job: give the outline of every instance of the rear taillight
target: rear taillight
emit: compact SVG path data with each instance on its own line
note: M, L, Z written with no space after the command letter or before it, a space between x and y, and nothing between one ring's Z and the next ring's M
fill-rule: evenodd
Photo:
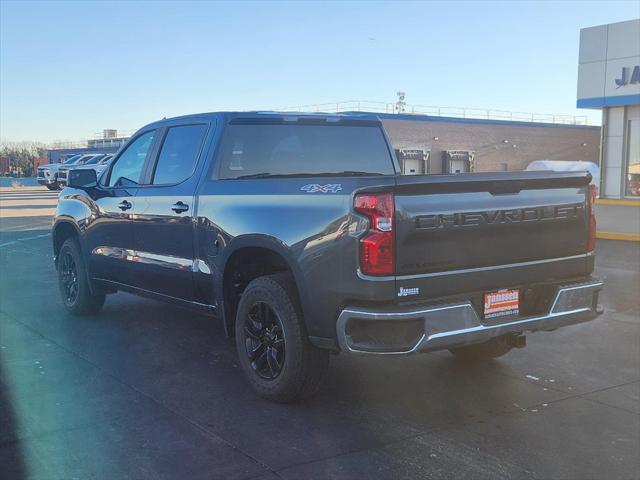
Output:
M596 220L595 216L594 207L596 199L597 191L595 185L591 184L590 187L590 196L588 204L588 217L589 224L588 228L587 251L591 251L595 250L596 238Z
M357 194L354 201L354 210L369 219L369 231L360 240L360 269L364 274L373 275L393 275L395 271L394 264L394 199L392 194L388 193L381 194Z

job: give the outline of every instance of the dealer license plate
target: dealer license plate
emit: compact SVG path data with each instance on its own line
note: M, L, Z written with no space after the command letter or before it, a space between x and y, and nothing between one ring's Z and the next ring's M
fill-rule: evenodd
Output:
M484 296L484 318L487 319L506 316L519 315L519 290L504 289L494 292L486 293Z

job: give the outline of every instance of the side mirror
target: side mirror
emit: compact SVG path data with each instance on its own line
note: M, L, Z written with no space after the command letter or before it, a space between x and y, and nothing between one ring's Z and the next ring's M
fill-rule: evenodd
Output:
M84 190L97 187L97 175L95 170L91 169L73 169L68 171L68 176L67 183L69 187L73 188L84 189Z

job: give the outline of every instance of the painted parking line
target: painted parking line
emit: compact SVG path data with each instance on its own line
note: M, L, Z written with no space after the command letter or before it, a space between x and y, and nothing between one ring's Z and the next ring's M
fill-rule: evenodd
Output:
M21 238L8 242L0 244L0 248L13 245L18 244L24 241L32 240L51 236L51 233L46 233L48 234L43 234L34 236Z

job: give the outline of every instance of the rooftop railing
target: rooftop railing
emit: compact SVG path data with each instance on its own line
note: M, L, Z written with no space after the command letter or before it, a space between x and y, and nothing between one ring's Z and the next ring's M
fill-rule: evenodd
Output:
M125 142L136 130L131 130L129 131L118 131L118 136L111 138L109 137L105 138L102 132L94 134L94 137L86 140L60 140L54 141L49 144L49 150L67 149L95 147L108 147L118 146Z
M375 113L421 115L470 119L501 120L523 122L548 123L575 125L589 125L587 115L571 115L525 112L459 107L444 107L408 104L400 105L396 103L390 103L354 100L339 102L302 105L277 109L277 111L291 112L298 111L332 113L341 113L354 111L358 112Z

